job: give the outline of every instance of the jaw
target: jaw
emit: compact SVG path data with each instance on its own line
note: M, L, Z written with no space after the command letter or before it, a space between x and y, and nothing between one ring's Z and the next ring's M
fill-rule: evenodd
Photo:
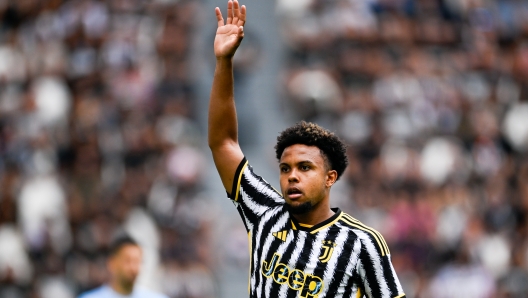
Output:
M294 214L295 215L303 215L313 211L314 207L310 201L302 203L294 204L290 204L286 203L286 207L290 213Z
M307 204L311 206L311 203L309 199L308 199L303 195L296 197L292 198L288 193L284 193L283 196L285 203L286 206L289 211L294 214L299 214L299 213L295 211L300 208L303 209L307 208L305 207L300 207Z

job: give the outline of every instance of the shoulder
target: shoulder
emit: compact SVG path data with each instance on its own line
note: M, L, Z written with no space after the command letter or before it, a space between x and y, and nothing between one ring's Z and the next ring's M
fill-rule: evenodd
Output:
M135 292L134 298L167 298L169 297L161 293L152 291L148 289L144 288L138 288Z
M242 188L248 193L254 194L259 193L265 195L271 199L278 200L282 203L282 197L281 193L277 190L268 182L261 176L255 173L251 165L245 158L240 164L237 170L233 187L233 189L239 190L239 188Z
M358 241L360 241L363 247L365 247L368 252L370 247L370 249L374 248L383 256L391 254L388 247L382 235L376 230L364 224L360 221L354 218L347 213L343 212L342 216L341 216L339 221L342 226L351 230L357 237Z
M80 298L98 298L111 297L107 294L109 293L107 287L105 286L101 286L99 287L82 293L77 297ZM102 296L105 295L107 296Z

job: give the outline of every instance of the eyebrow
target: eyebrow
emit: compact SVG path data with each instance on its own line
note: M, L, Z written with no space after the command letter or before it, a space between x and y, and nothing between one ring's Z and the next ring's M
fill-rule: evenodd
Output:
M303 160L297 163L298 164L304 164L306 163L311 164L315 164L315 163L309 160ZM278 165L281 166L289 166L289 164L282 162Z

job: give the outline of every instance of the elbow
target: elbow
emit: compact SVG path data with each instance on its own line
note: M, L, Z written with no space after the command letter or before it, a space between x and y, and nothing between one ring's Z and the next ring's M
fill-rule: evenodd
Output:
M216 150L214 149L219 147L218 146L215 142L211 142L209 139L208 145L210 150L212 151Z
M211 151L213 152L217 152L227 150L229 150L229 148L235 148L233 147L239 146L238 145L237 141L231 140L227 140L223 139L221 140L213 138L209 138L208 141L208 145Z
M221 145L221 141L217 138L216 139L213 135L209 134L208 137L208 145L211 150L212 150L220 146Z
M208 145L211 151L214 151L219 149L223 147L226 142L210 136L208 139Z

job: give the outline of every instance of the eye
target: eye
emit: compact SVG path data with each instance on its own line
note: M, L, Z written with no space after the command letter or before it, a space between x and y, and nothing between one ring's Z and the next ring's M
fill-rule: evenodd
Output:
M280 172L285 173L289 171L289 168L284 166L285 167L280 167Z
M306 165L302 165L301 164L300 169L304 171L308 171L310 168L310 166Z

